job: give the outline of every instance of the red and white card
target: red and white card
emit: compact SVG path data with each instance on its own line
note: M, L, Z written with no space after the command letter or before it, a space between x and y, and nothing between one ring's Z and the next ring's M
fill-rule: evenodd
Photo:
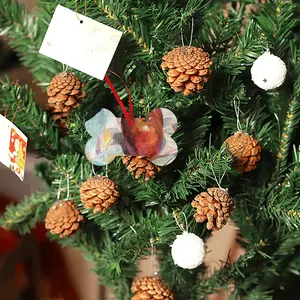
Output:
M6 118L0 114L0 140L1 138L0 147L0 162L10 169L23 181L24 179L25 166L27 149L27 137L10 121Z

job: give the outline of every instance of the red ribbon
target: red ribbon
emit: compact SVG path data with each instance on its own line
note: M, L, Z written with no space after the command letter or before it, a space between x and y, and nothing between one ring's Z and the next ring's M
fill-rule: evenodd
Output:
M108 70L111 73L115 75L119 78L120 78L123 83L125 86L128 94L129 104L129 114L127 111L124 105L122 100L118 94L115 88L107 75L105 75L105 79L111 90L113 94L121 108L127 121L130 126L134 123L132 123L133 113L133 104L132 99L129 88L127 86L124 80L117 74L112 71Z

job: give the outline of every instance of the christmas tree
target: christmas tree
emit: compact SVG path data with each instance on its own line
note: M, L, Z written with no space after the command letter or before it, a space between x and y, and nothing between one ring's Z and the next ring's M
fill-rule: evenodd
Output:
M280 289L289 290L289 284L298 280L300 264L300 197L300 150L298 141L300 112L300 13L297 1L249 1L163 0L159 1L137 0L38 1L38 8L30 13L16 1L2 0L0 4L0 31L19 55L21 63L29 68L38 84L47 89L49 98L47 110L35 104L34 95L28 87L9 79L0 82L1 112L9 106L7 118L11 119L18 106L14 122L29 138L38 155L48 160L36 166L37 173L49 186L48 191L31 195L15 206L8 206L0 221L1 226L25 234L39 222L44 220L52 238L63 245L79 248L85 257L93 262L101 283L112 288L116 299L135 299L201 299L234 283L233 299L273 299ZM178 151L176 159L168 165L158 166L147 157L118 156L106 167L91 164L85 153L85 146L91 137L84 124L104 108L109 109L117 118L124 118L123 113L107 83L70 68L64 74L65 65L38 53L55 8L59 4L83 14L90 18L124 32L109 69L120 77L108 72L108 80L113 83L125 106L129 107L128 92L121 78L126 82L131 93L135 118L146 118L153 109L165 108L173 112L179 125L171 138L177 143ZM197 237L187 238L185 229L206 241L212 231L221 228L231 218L240 230L240 243L247 252L237 260L206 278L200 248L197 262L193 261L190 251L202 245ZM132 284L138 270L138 261L154 251L158 257L160 279L154 277L144 278ZM178 235L184 240L178 247L170 247ZM71 40L66 36L66 40L75 47L82 43L80 39ZM130 124L123 127L130 130Z

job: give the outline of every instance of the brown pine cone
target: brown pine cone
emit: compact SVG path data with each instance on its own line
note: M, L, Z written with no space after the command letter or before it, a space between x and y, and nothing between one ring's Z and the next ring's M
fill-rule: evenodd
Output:
M77 231L79 227L79 223L84 220L84 218L79 211L73 201L69 200L61 200L54 203L49 209L46 215L45 221L45 225L46 229L50 231L52 235L53 234L58 234L62 238L68 236Z
M261 159L261 148L259 145L257 140L246 133L247 132L239 131L226 139L222 147L227 147L231 153L234 159L236 168L240 173L252 171L254 169L255 169L258 163Z
M169 52L162 58L164 62L163 62L161 66L163 70L168 70L168 77L167 81L175 92L183 92L184 95L187 96L193 93L194 91L199 92L203 89L204 85L208 80L211 73L210 66L211 68L212 62L208 53L204 51L200 48L189 46L187 47L181 47L175 48Z
M93 212L96 213L100 212L104 213L109 208L117 201L120 195L117 189L117 186L114 181L106 177L102 176L95 176L90 178L82 184L80 191L81 196L81 200L84 205L84 207L88 209L93 208Z
M135 178L139 179L143 174L144 176L145 181L149 181L151 178L155 178L156 173L160 172L160 168L144 157L132 156L123 156L122 159L123 164L127 167L128 171L132 173Z
M46 107L52 116L53 120L61 120L60 124L62 127L66 127L65 122L70 113L71 109L78 107L81 103L86 94L86 93L80 90L86 86L72 73L68 72L61 72L52 78L51 82L47 89L47 94L49 97L47 107Z
M158 277L157 277L146 276L136 280L132 283L131 291L135 294L132 298L132 300L140 300L145 299L154 300L158 299L165 300L174 300L174 298L173 294L166 284Z
M203 192L197 195L190 205L198 210L194 215L196 222L202 223L207 220L207 224L206 226L208 230L217 229L221 229L226 223L229 218L234 206L234 202L232 198L227 191L219 188L208 188L207 192Z

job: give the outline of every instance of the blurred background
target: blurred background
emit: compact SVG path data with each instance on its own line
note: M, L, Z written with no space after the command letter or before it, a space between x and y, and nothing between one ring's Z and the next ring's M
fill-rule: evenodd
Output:
M89 262L85 261L81 255L76 249L68 248L61 249L56 243L48 241L43 224L39 224L30 235L21 237L15 232L8 232L0 227L0 283L1 299L8 300L105 300L114 299L109 290L101 286L92 270L93 266ZM34 165L39 160L34 153L29 151L26 163L25 181L21 182L11 171L0 164L0 212L2 212L7 204L23 200L24 196L46 187L34 176ZM207 276L216 270L233 261L244 251L238 247L235 241L237 230L232 223L225 226L221 231L214 233L207 243L207 253L205 262L208 268ZM11 78L27 84L35 91L37 104L44 105L47 100L46 94L37 86L32 83L32 77L25 68L20 65L14 52L10 50L4 40L0 38L0 79L6 74ZM141 275L150 275L150 260L146 259L140 263ZM229 292L221 291L218 295L212 295L210 299L226 299ZM35 0L19 0L19 2L27 4L30 11L35 5Z

